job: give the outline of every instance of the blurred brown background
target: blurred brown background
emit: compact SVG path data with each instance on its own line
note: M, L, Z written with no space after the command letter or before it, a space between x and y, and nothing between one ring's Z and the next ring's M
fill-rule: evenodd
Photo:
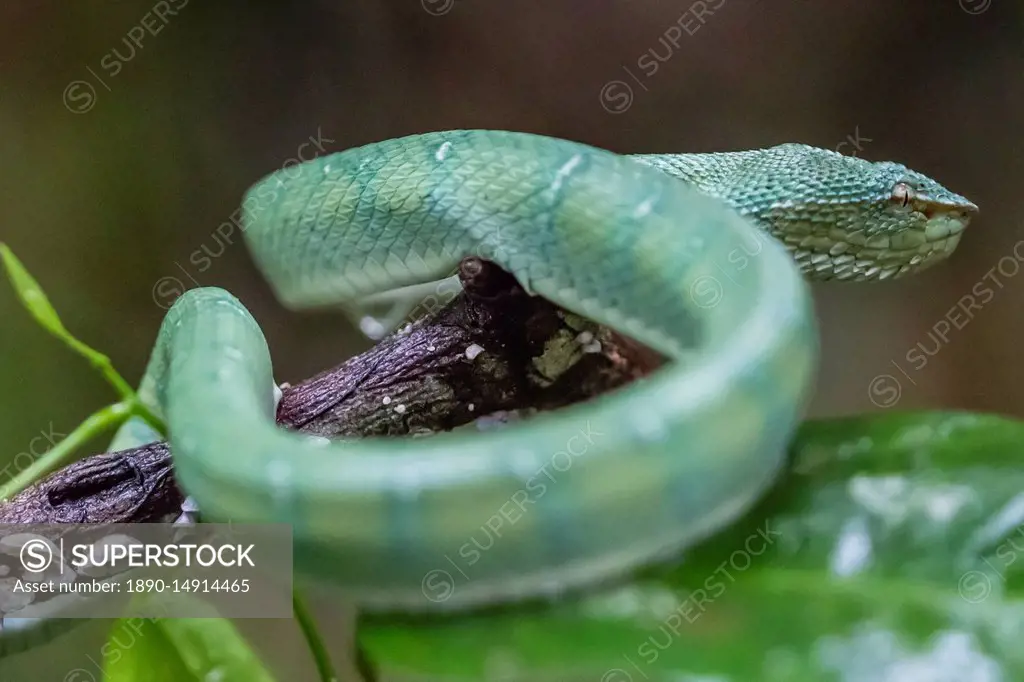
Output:
M964 408L1024 415L1024 393L1018 363L1024 304L1024 191L1024 154L1020 131L1024 102L1024 13L1017 0L672 0L576 0L529 2L428 0L294 3L266 6L172 0L157 2L8 2L0 15L0 234L44 285L71 331L108 353L131 381L139 376L166 306L182 288L213 284L232 290L254 312L272 343L278 380L299 380L367 346L336 315L290 315L277 304L254 268L237 232L226 241L214 231L228 219L248 185L296 156L318 153L310 137L328 152L403 134L458 127L513 129L569 138L620 152L716 151L805 142L874 160L898 160L971 198L983 209L951 261L917 277L885 284L817 287L825 356L814 414L909 408ZM31 448L44 450L40 434L64 434L113 395L87 367L39 329L0 286L0 389L5 397L0 425L0 464ZM64 680L76 666L100 676L84 657L103 634L96 629L0 666L0 679ZM301 642L289 623L263 622L256 629L262 652L284 679L313 679ZM344 648L338 610L324 607L334 647ZM958 302L970 293L981 308L957 313Z

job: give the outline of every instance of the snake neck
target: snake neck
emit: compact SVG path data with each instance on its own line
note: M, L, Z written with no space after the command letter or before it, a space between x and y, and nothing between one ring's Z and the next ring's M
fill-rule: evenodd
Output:
M947 258L953 252L977 207L967 199L948 190L935 181L898 163L869 161L810 146L790 143L759 150L705 154L634 155L633 160L656 168L725 203L786 246L808 280L884 280L923 270Z

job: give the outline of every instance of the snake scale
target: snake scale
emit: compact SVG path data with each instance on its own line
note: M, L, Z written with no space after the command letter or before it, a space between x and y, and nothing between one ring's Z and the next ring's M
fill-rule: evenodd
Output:
M442 279L466 256L478 256L503 266L530 292L633 338L671 359L653 375L595 399L492 431L321 444L275 427L271 356L259 326L238 299L218 287L190 290L167 311L139 393L168 423L177 479L210 520L292 523L296 570L302 577L335 586L363 610L382 612L452 611L546 596L607 582L677 553L734 520L772 484L810 393L818 357L818 337L807 280L883 280L922 270L952 253L977 206L900 163L868 161L796 143L737 153L622 155L566 140L516 132L461 130L427 133L369 144L277 171L254 184L243 200L245 237L258 266L282 302L293 309L359 303L378 294ZM53 620L5 622L0 651L10 653L53 637ZM518 508L515 522L505 522L492 546L471 556L459 549L511 503ZM571 470L538 485L538 473L558 453L571 452ZM137 445L129 422L114 444Z

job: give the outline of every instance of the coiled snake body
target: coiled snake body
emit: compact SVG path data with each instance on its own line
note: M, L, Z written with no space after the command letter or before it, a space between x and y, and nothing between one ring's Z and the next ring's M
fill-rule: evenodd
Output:
M951 254L976 207L932 180L895 163L875 163L797 144L733 153L623 156L569 141L513 132L450 130L390 140L323 157L270 175L254 185L244 199L246 238L256 261L281 300L291 308L352 304L387 291L444 278L468 254L494 261L514 275L526 290L636 339L673 360L651 377L596 399L484 434L451 433L416 439L371 439L320 446L275 426L271 359L261 328L237 299L219 288L193 289L175 302L162 326L139 392L168 419L177 479L211 521L288 522L294 527L296 570L304 576L337 586L361 609L381 611L451 610L550 595L612 579L677 552L733 520L772 483L808 396L817 358L817 336L806 279L890 279L925 268ZM458 550L510 501L519 507L518 520L471 564ZM572 469L538 493L531 477L574 443Z

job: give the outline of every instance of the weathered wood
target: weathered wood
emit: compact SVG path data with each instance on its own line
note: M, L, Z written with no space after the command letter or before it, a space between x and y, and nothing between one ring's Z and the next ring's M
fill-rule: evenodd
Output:
M661 360L649 351L540 298L528 296L509 275L491 263L471 258L459 264L463 291L447 305L399 329L362 354L294 386L284 387L276 418L281 426L324 437L409 436L461 428L481 428L587 399L624 384L653 369ZM57 471L0 506L0 523L101 522L146 522L170 520L177 516L184 496L174 483L171 454L166 442L87 458Z

